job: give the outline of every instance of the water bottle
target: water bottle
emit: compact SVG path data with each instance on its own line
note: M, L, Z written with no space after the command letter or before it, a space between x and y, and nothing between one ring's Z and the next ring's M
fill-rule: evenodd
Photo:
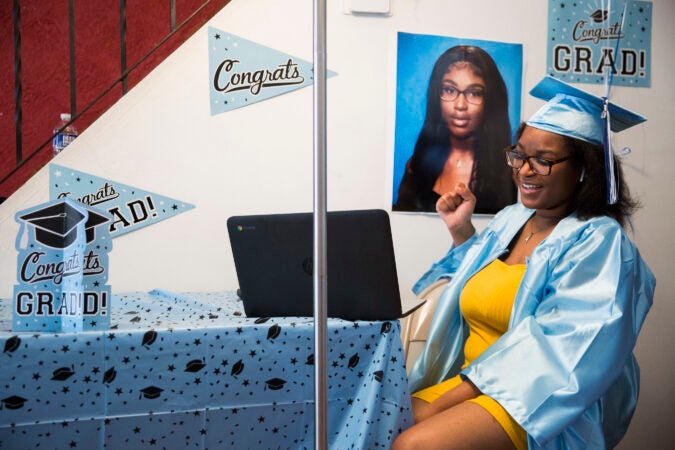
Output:
M53 153L55 157L59 153L78 136L78 131L73 125L65 126L71 119L71 115L67 113L62 113L60 116L60 122L55 127L53 132L54 134L52 142L53 146Z

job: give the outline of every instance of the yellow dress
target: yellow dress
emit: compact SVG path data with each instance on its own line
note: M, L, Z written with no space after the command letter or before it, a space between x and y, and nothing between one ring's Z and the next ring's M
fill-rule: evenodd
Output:
M466 367L503 334L507 329L515 296L525 271L525 264L508 265L500 260L495 260L471 278L466 284L460 297L460 310L469 327L469 334L464 347L465 361L461 369ZM484 394L468 401L475 403L486 409L500 424L518 450L527 448L527 434L496 401ZM462 382L462 378L458 375L441 383L416 392L413 397L432 402Z

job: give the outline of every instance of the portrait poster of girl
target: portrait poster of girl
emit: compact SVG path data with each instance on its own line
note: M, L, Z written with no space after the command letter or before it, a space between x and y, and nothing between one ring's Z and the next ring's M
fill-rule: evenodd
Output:
M435 213L436 200L459 182L464 182L477 196L475 212L479 214L493 214L517 200L517 193L504 157L504 148L511 144L520 121L522 66L522 45L489 41L404 33L399 33L397 47L397 78L392 210L397 211Z

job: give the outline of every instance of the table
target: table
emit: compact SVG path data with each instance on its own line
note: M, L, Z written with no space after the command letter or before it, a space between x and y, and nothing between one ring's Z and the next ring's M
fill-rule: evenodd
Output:
M241 303L233 292L207 293L176 293L158 290L112 295L111 330L74 333L11 333L11 300L0 301L0 449L227 449L310 449L314 447L314 334L312 318L245 318ZM413 423L398 321L358 322L328 319L328 441L331 449L388 449L393 439Z

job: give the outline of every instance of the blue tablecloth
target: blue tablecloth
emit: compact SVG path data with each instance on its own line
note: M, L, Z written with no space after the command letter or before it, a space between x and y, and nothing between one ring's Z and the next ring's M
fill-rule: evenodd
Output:
M17 449L228 449L259 449L314 448L314 331L312 318L245 318L241 303L233 293L174 293L158 290L113 296L111 329L104 332L58 333L11 333L11 300L0 301L0 448ZM329 444L331 449L365 449L388 448L394 438L413 423L398 322L352 322L329 318L328 325Z

